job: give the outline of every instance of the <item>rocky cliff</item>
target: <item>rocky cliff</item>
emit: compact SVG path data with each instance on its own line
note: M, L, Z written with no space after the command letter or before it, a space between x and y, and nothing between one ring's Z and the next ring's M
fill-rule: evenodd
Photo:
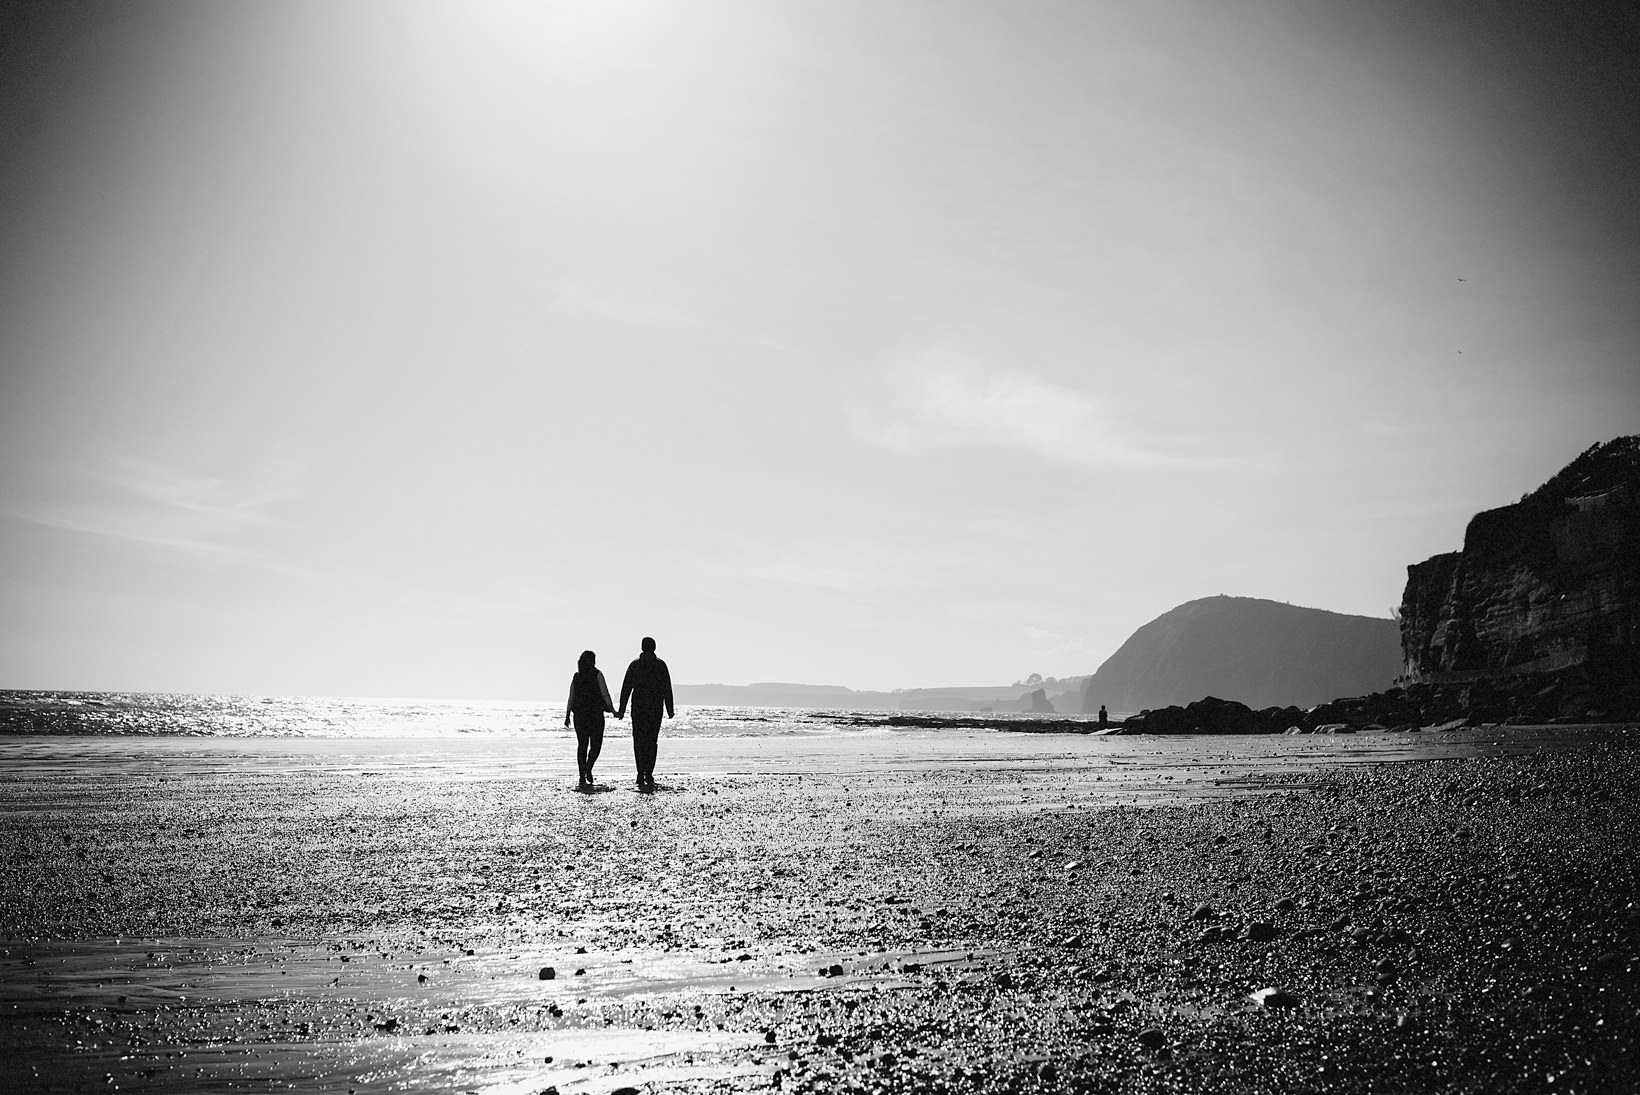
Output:
M1640 672L1640 436L1628 436L1591 447L1547 483L1517 503L1478 514L1468 523L1461 551L1440 555L1410 567L1401 609L1403 668L1407 682L1442 683L1557 671L1582 665L1599 677Z
M1390 687L1402 666L1397 629L1393 620L1347 615L1252 598L1217 596L1184 603L1140 628L1101 666L1084 688L1084 711L1094 712L1102 702L1114 714L1189 702L1207 695L1257 707L1311 705L1342 695L1359 695Z

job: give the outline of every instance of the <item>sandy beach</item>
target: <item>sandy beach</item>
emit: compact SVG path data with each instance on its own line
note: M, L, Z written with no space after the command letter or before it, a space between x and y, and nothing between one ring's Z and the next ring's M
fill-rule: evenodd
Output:
M1107 738L922 731L763 739L663 739L659 794L631 789L629 742L612 735L594 794L578 793L566 737L540 734L434 739L15 737L0 739L0 1008L0 1084L5 1090L611 1091L623 1090L1574 1091L1633 1091L1640 1018L1640 894L1635 859L1640 730L1508 727L1439 734L1279 738Z

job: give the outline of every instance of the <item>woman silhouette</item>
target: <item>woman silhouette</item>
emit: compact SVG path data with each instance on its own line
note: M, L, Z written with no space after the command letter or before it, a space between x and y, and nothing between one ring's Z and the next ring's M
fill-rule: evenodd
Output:
M601 751L605 712L615 712L603 673L595 667L595 652L587 650L580 655L577 673L572 677L565 715L565 726L570 726L572 715L577 739L578 765L580 774L579 789L593 787L593 767Z

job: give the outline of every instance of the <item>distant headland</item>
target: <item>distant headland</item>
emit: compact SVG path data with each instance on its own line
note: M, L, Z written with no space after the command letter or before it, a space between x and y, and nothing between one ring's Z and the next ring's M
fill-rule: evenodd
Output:
M1475 515L1464 534L1463 549L1411 565L1398 619L1361 617L1249 597L1215 596L1182 603L1136 630L1092 675L1060 679L1032 677L1012 685L871 691L788 683L680 686L680 700L692 704L920 713L1088 715L1104 706L1132 732L1236 733L1371 727L1402 730L1483 722L1591 721L1640 718L1640 435L1594 445L1519 503Z

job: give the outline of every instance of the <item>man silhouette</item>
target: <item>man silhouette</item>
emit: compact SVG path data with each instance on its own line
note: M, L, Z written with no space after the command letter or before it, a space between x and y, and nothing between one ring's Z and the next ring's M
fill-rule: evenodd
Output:
M641 644L641 655L630 663L622 683L616 720L624 719L629 699L632 707L633 744L637 773L637 784L640 791L653 791L655 787L653 772L655 764L663 710L666 718L674 717L673 693L667 665L655 655L656 642L652 637L643 637Z

